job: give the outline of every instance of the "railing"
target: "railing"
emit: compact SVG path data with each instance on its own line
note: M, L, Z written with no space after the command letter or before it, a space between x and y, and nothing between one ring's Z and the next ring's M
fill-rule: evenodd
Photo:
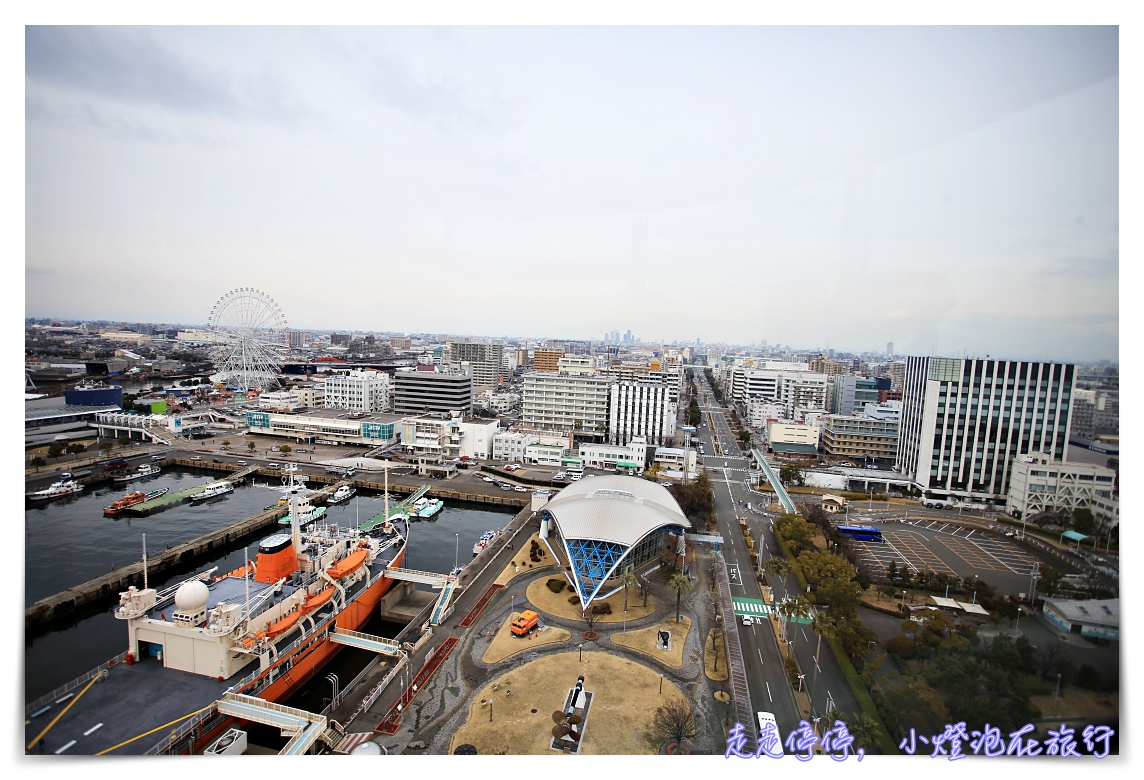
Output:
M322 710L320 714L325 716L329 716L335 708L353 688L362 682L381 662L380 657L374 656L366 665L361 672L340 690L338 701L332 701Z
M125 651L85 674L26 705L26 717L43 706L60 698L69 692L85 684L116 664L122 663L126 659L127 652Z
M194 729L212 718L221 715L213 705L211 708L193 717L174 729L170 734L147 751L144 755L160 755L168 753L172 746L181 741ZM261 670L258 668L224 691L224 696L242 688L257 678ZM262 686L252 691L254 693L266 686Z

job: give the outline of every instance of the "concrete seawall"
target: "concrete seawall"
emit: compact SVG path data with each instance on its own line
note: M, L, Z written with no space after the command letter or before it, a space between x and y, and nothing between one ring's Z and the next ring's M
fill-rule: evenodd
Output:
M78 608L101 601L114 599L131 585L143 586L143 567L141 561L123 567L34 603L25 609L25 627L47 624L70 615ZM148 576L164 579L163 575L176 566L189 566L201 558L213 555L225 547L276 523L289 510L284 506L267 510L182 544L165 550L148 559ZM517 507L527 506L530 499L517 496L489 495L437 488L432 488L429 494L435 497L460 501ZM351 481L356 488L384 491L384 481L376 482L359 478L349 480L332 475L308 475L308 482L330 486ZM203 462L180 458L168 458L166 464L229 472L241 469L233 464ZM407 494L416 490L423 482L412 485L389 481L390 493ZM266 477L280 477L282 472L261 468L256 474Z
M143 566L141 561L123 567L34 603L25 609L25 627L48 623L71 614L79 607L103 599L114 599L131 585L143 586ZM198 559L216 552L226 546L275 523L289 512L287 507L275 507L182 544L174 546L148 558L148 577L162 577L167 571L178 565L189 565Z

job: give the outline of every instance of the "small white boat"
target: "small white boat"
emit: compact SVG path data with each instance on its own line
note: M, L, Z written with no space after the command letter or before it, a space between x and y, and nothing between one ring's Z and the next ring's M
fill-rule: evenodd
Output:
M347 485L343 485L336 490L327 500L327 505L333 505L346 500L356 493L356 489Z
M135 471L126 473L122 475L113 477L113 482L127 482L161 473L161 467L155 465L150 463L146 463L139 466Z
M234 491L234 485L227 481L222 481L213 483L207 485L205 489L201 492L191 496L191 501L193 502L206 500L224 495Z
M83 485L73 480L68 479L59 481L53 483L47 488L40 490L26 493L26 498L31 501L46 501L82 492L83 490Z
M431 517L440 511L443 507L443 502L439 499L430 499L425 497L421 497L414 502L411 509L411 514L420 518L426 518Z
M479 554L500 535L499 531L491 530L483 534L474 545L473 550L473 555L475 556Z
M315 521L324 515L326 511L326 507L319 507L303 508L299 507L299 524L303 527ZM277 522L281 526L289 527L292 522L292 516L288 514L282 518Z

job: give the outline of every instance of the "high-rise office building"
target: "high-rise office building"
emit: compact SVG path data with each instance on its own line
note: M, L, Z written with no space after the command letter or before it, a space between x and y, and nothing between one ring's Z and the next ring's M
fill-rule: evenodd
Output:
M473 383L472 374L468 371L443 371L436 366L420 364L414 369L398 370L394 377L394 412L400 414L447 413L457 411L472 413Z
M1058 461L1066 460L1070 419L1076 375L1074 365L1018 361L909 357L906 362L900 439L896 466L920 489L935 497L953 497L976 502L1006 500L1015 457L1041 452Z
M610 378L589 372L579 373L566 373L530 372L523 375L522 416L524 425L545 430L578 431L602 435L607 431Z
M329 408L336 408L367 412L381 412L387 410L388 400L389 378L385 373L373 370L352 370L346 374L331 374L325 381L324 407Z
M893 342L888 342L886 348L886 357L892 357L894 353L894 346Z

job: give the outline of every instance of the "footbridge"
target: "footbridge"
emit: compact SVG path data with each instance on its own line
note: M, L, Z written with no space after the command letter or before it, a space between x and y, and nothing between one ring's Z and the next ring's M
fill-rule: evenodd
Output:
M304 755L321 739L333 748L344 738L338 731L329 728L329 723L324 716L270 702L256 697L233 693L229 693L216 703L218 712L225 715L278 728L285 734L292 736L278 755Z
M751 450L753 458L766 475L778 498L780 504L786 513L792 514L796 513L795 505L785 490L779 478L765 458L762 452L756 448Z
M329 640L335 643L357 648L384 655L399 657L406 654L399 642L389 639L359 632L340 629L329 634Z
M384 573L387 578L431 585L435 589L440 589L441 593L432 612L429 623L434 626L439 625L450 613L449 606L451 599L457 590L456 577L437 573L398 568L389 568Z

